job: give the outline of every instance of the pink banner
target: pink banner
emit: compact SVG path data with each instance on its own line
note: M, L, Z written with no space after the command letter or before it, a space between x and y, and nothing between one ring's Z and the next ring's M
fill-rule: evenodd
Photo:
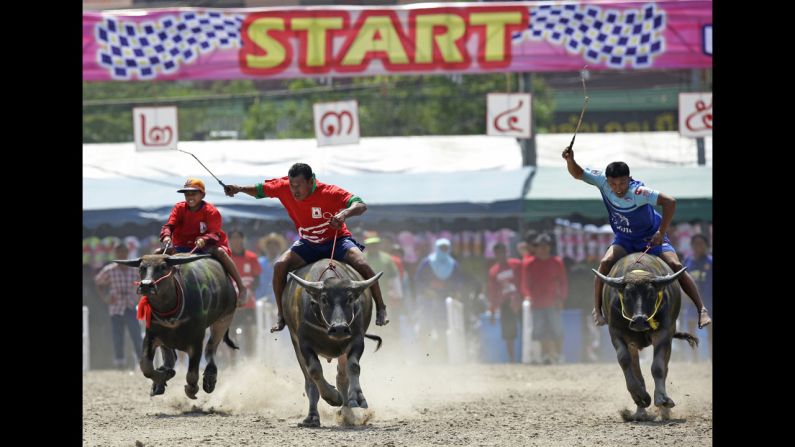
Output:
M677 68L703 68L712 67L712 1L671 0L644 2L607 0L567 2L530 2L418 4L398 7L306 7L227 9L189 8L85 12L83 16L83 78L88 81L113 80L287 78L327 76L338 77L390 74L574 71L587 64L590 70L620 70Z

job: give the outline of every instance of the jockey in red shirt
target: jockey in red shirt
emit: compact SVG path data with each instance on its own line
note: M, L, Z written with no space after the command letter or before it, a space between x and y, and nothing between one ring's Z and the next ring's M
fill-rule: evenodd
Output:
M289 169L287 177L269 180L250 186L227 185L224 192L231 197L241 191L258 199L266 197L278 198L286 209L297 230L300 237L289 250L282 254L274 264L273 287L278 309L278 323L270 331L281 331L285 325L282 309L281 296L286 283L287 273L324 258L331 258L346 262L366 279L373 277L375 273L365 260L362 251L365 247L353 239L345 224L345 220L349 217L363 214L367 208L362 199L336 186L322 183L316 180L309 165L297 162ZM386 309L378 282L371 285L376 307L376 325L386 325L389 321L386 315ZM337 238L334 245L335 233Z
M205 196L205 186L202 180L194 178L189 178L178 192L184 193L185 201L177 203L172 210L167 223L161 228L160 241L167 246L172 242L175 252L180 253L190 252L195 249L194 253L209 253L222 264L225 270L235 281L238 287L238 293L237 302L240 307L246 300L246 289L235 265L230 256L231 252L226 233L221 229L222 223L222 218L218 210L211 204L203 200Z

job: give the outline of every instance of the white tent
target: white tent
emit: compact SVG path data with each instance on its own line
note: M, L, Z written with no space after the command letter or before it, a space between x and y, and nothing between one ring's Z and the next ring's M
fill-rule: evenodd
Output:
M435 212L455 214L459 217L522 215L522 199L533 200L535 192L549 189L548 195L562 194L578 185L548 182L543 175L532 178L533 168L523 167L520 146L514 137L468 136L363 137L357 145L318 147L315 139L251 140L229 140L180 143L180 149L192 153L225 184L250 185L266 179L285 176L292 163L304 162L312 167L320 181L338 185L360 196L370 205L392 207L391 215L431 215ZM188 176L203 178L208 190L208 200L242 217L287 218L275 200L256 200L245 195L229 198L223 195L221 187L194 157L176 150L136 152L133 143L107 144L84 144L83 149L83 199L84 221L100 222L109 215L101 215L100 211L127 210L112 220L161 219L181 196L175 192ZM682 138L675 132L579 134L575 146L576 158L580 164L603 168L609 161L623 160L633 168L683 166L696 166L696 148L694 140ZM538 168L566 166L559 154L572 137L565 134L543 134L536 137ZM711 165L712 141L707 138L707 163ZM665 177L667 169L661 169L658 174Z

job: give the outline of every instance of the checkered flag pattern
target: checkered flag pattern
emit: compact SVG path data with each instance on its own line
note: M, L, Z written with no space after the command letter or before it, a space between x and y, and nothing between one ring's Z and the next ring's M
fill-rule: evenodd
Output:
M665 48L665 40L662 33L666 25L666 13L650 2L639 9L628 9L621 11L601 8L593 5L544 5L530 8L530 24L527 30L513 35L513 41L520 41L524 37L537 41L543 40L556 45L562 45L569 53L582 54L585 60L592 63L603 63L612 68L624 68L627 63L634 68L650 68L654 57L663 53Z
M99 65L107 69L114 80L151 80L162 74L172 74L177 72L182 64L190 64L196 61L200 54L204 55L219 49L242 47L240 31L244 16L214 12L194 12L182 12L178 17L171 15L162 17L156 21L146 21L141 23L125 22L112 18L106 18L95 26L95 37L98 44L97 59Z

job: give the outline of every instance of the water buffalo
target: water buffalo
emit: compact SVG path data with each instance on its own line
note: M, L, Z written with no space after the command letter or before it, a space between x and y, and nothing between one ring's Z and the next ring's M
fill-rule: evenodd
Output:
M379 341L376 350L381 346L381 337L365 334L371 320L373 304L369 287L376 282L383 272L365 281L353 268L342 262L337 262L334 270L327 269L328 260L321 260L289 273L291 279L281 296L284 315L299 364L305 378L305 388L309 403L309 413L299 426L320 427L320 421L317 406L319 396L332 406L345 406L351 408L368 408L359 381L360 367L359 362L364 350L364 337ZM330 361L334 358L338 359L336 389L325 380L318 354Z
M113 260L120 264L139 268L141 278L138 293L146 296L139 305L139 315L145 315L147 325L140 365L142 373L153 382L151 395L163 394L167 381L175 375L174 366L176 359L175 348L185 352L189 355L189 365L186 379L185 394L192 399L196 399L199 366L206 328L210 327L211 333L203 352L207 363L204 371L203 388L208 394L214 390L217 378L217 369L214 359L215 352L222 338L232 349L238 349L227 335L236 306L236 291L220 263L208 254L194 255L180 254L174 255L154 254L131 260ZM155 350L159 345L163 354L164 365L154 370L153 362Z
M666 393L665 385L673 338L685 339L694 348L699 340L692 335L676 331L676 320L680 310L681 298L681 289L677 279L686 268L674 273L662 259L653 255L636 253L621 258L612 268L607 276L593 270L604 282L603 297L603 312L607 319L610 337L617 353L617 358L625 376L627 388L637 406L633 420L643 420L649 417L644 410L652 404L639 365L638 352L645 347L653 345L653 358L651 370L655 382L654 403L659 409L663 418L668 418L674 402Z

